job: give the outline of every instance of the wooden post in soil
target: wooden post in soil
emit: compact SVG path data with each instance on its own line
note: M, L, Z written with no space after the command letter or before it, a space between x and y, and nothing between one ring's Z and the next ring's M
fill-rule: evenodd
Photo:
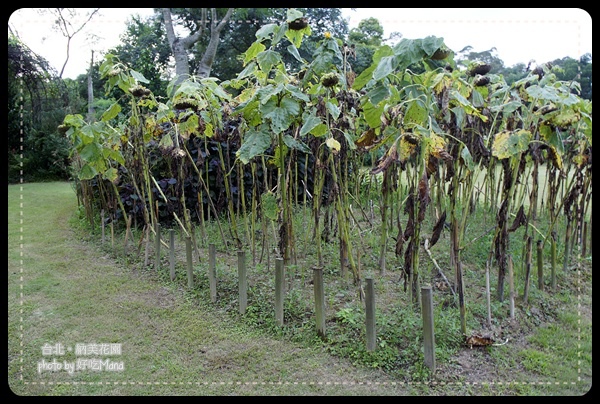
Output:
M239 313L244 315L247 307L247 272L245 258L245 251L241 250L237 253L238 257L238 273L239 295Z
M127 220L126 227L124 245L124 254L125 258L127 258L128 250L129 237L131 233L130 230L132 217L130 215Z
M510 289L509 296L510 319L514 319L515 317L515 299L514 282L513 265L512 256L508 254L508 261L509 283L509 291Z
M155 228L155 263L154 267L155 266L156 271L160 271L160 259L161 237L161 228L160 224L156 221Z
M582 257L585 257L587 254L587 242L588 222L586 221L584 221L582 239L581 237Z
M101 225L102 233L101 244L104 245L105 241L105 228L104 213L104 209L102 209L101 212Z
M186 249L187 268L188 288L192 289L194 286L193 270L192 253L192 244L191 237L187 235L185 239Z
M422 313L423 325L424 357L425 366L428 366L432 373L434 373L436 368L435 353L435 339L434 330L433 307L432 289L430 285L421 286Z
M169 229L169 240L170 272L170 279L172 282L175 278L175 233L174 229Z
M324 296L323 273L323 269L318 267L313 267L313 281L315 301L315 305L316 327L317 333L321 338L325 339L325 300Z
M486 293L487 315L487 325L490 330L492 325L491 318L491 302L490 281L490 273L489 269L490 265L490 261L489 258L486 262Z
M216 286L217 288L216 271L216 247L214 243L210 243L209 246L209 263L208 270L210 289L210 294L212 303L216 302L217 295L217 291Z
M555 291L557 286L556 271L556 233L553 231L551 234L551 282L552 290Z
M523 297L523 301L527 304L530 284L531 262L532 252L532 241L531 236L528 236L526 242L526 266L525 281Z
M114 224L112 220L111 221L110 225L111 233L111 248L114 249Z
M373 281L373 277L366 277L365 280L366 284L365 289L365 296L366 318L366 341L367 351L371 352L376 349L376 339L375 316L375 299Z
M544 289L543 264L543 257L542 240L538 240L537 243L537 262L538 272L537 270L538 278L538 289L541 291L545 290Z
M275 269L275 314L276 322L278 326L283 326L284 322L284 305L285 283L285 279L283 258L276 258Z

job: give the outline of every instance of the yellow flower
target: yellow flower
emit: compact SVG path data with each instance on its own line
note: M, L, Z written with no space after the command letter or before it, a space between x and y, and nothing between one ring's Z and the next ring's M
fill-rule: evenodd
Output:
M331 33L328 31L327 30L324 34L324 35L326 39L330 39L331 37Z

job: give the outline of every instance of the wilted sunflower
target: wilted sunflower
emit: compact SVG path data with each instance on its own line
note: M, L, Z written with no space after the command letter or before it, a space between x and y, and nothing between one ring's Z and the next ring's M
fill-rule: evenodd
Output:
M339 78L337 74L333 72L332 72L325 74L322 78L321 82L324 86L329 88L334 86L339 82Z

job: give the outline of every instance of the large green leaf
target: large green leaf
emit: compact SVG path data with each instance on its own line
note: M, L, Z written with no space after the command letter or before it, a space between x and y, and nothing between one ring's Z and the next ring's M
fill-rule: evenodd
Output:
M382 57L384 57L393 55L393 51L391 47L385 45L378 48L375 52L373 56L373 61L371 65L355 78L352 88L356 90L362 89L373 77L373 73L377 67Z
M231 99L231 95L224 90L219 84L215 82L215 78L209 77L201 80L201 83L210 89L213 94L225 100L229 100Z
M244 65L245 65L253 60L258 54L262 52L266 49L265 45L264 45L258 41L256 41L243 53L244 57L243 61Z
M379 128L381 125L381 114L383 113L384 107L383 105L378 106L374 106L371 102L367 102L363 107L363 115L368 125L372 128Z
M305 153L309 153L311 152L307 145L303 143L303 142L297 139L296 139L289 135L284 135L283 138L284 143L290 148L298 150Z
M80 157L87 162L92 162L97 160L103 158L102 146L96 142L92 142L83 147L79 152Z
M139 82L145 83L149 83L150 81L143 76L144 75L132 69L130 69L130 73L133 78Z
M383 78L392 73L397 65L397 60L396 56L384 56L379 62L376 68L373 73L373 78L377 81Z
M300 55L298 49L294 44L290 44L287 48L288 52L297 60L302 63L306 63L306 62Z
M184 122L179 123L179 132L183 139L188 139L193 134L198 134L198 126L199 122L198 119L198 115L193 114Z
M403 125L418 125L425 126L428 122L428 112L425 106L419 101L415 100L410 102L405 113L403 120Z
M532 137L531 132L523 129L512 131L504 131L496 134L492 145L492 155L500 159L505 159L519 154L527 150Z
M284 85L280 84L276 86L269 84L269 85L262 87L256 92L256 96L260 101L260 103L264 105L270 102L275 102L273 96L279 94L284 89Z
M389 97L391 93L390 92L389 85L385 85L383 82L378 82L369 92L368 90L367 96L373 105L377 105L383 100Z
M251 159L265 152L271 144L271 137L268 132L261 130L250 130L244 138L242 146L237 150L236 155L243 164L247 164Z
M315 137L320 137L324 135L328 132L328 126L324 123L319 123L319 124L312 129L311 129L309 133Z
M281 61L281 56L279 53L272 50L266 50L259 53L256 57L259 66L263 71L268 72L271 70L272 66L276 64Z
M274 23L270 23L272 24L267 24L262 26L256 33L255 35L259 42L270 36L278 27L278 25Z
M310 99L305 93L301 91L301 89L291 84L285 84L285 89L292 95L296 98L297 98L308 103Z
M309 133L318 125L322 123L322 122L321 118L315 115L314 111L309 112L311 113L305 113L303 116L303 124L300 131L300 135L303 136Z
M510 114L517 110L518 108L522 106L521 102L517 100L513 100L498 106L495 106L491 107L491 111L494 112L500 112L500 111L506 114Z
M326 102L326 107L328 111L334 120L338 119L341 112L338 106L333 102L331 101L338 101L334 99L334 100Z
M242 79L252 74L256 71L257 67L257 66L256 62L252 61L239 73L237 77L238 79Z
M420 41L421 47L425 53L429 56L431 56L439 49L444 45L444 41L442 37L428 36Z
M300 30L295 30L289 29L285 31L285 35L292 44L298 48L300 48L304 35L310 36L311 32L311 28L308 24L306 27Z
M263 113L263 117L269 119L271 122L271 129L277 134L282 132L288 128L300 112L300 104L295 100L285 95L280 102L278 106L274 97L261 108L261 112Z
M121 110L121 106L116 102L115 101L102 115L101 120L104 121L108 121L116 117Z
M85 164L81 169L80 173L78 175L79 179L82 180L89 180L94 178L98 173L96 169L89 164Z
M547 100L555 102L559 102L561 100L555 88L550 86L546 86L542 87L538 85L532 85L527 87L525 91L531 96L535 98Z

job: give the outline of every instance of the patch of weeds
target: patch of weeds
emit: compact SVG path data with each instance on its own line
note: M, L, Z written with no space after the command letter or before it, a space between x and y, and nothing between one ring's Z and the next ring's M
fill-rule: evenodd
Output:
M552 374L550 367L551 357L547 354L538 350L534 349L525 349L519 354L522 359L522 363L526 370L537 373L543 375L548 376Z

